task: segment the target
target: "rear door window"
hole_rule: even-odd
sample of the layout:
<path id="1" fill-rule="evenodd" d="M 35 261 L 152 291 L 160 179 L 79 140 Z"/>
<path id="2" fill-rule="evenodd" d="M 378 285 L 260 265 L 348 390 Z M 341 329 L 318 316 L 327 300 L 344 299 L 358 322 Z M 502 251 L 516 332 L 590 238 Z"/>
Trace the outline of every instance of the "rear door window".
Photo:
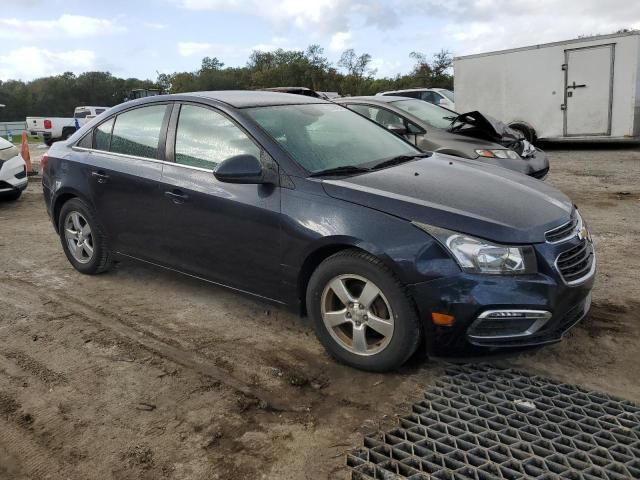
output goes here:
<path id="1" fill-rule="evenodd" d="M 421 99 L 430 103 L 437 104 L 438 104 L 438 99 L 434 93 L 430 91 L 426 91 L 421 93 Z"/>
<path id="2" fill-rule="evenodd" d="M 242 154 L 250 154 L 260 159 L 260 148 L 241 129 L 225 116 L 211 109 L 190 105 L 183 105 L 180 111 L 176 134 L 175 157 L 176 163 L 189 166 L 212 170 L 221 162 L 227 158 Z"/>
<path id="3" fill-rule="evenodd" d="M 117 116 L 113 130 L 110 148 L 111 152 L 153 159 L 158 159 L 159 145 L 165 114 L 167 110 L 167 105 L 154 105 L 152 106 L 138 108 L 123 113 Z"/>
<path id="4" fill-rule="evenodd" d="M 390 125 L 405 125 L 405 119 L 398 115 L 383 108 L 365 105 L 349 105 L 349 108 L 363 115 L 381 125 L 387 127 Z"/>

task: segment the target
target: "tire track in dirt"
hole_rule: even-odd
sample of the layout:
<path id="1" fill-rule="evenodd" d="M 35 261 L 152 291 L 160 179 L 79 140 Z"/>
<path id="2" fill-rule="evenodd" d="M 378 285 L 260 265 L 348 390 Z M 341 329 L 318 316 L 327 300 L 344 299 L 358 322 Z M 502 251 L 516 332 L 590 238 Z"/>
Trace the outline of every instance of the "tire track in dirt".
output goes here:
<path id="1" fill-rule="evenodd" d="M 217 366 L 212 362 L 195 353 L 183 350 L 156 337 L 152 333 L 134 328 L 124 323 L 114 311 L 106 314 L 83 302 L 56 289 L 55 294 L 47 293 L 33 294 L 28 291 L 38 289 L 38 285 L 10 275 L 0 288 L 6 292 L 6 299 L 17 298 L 17 308 L 24 304 L 25 298 L 31 296 L 29 303 L 36 305 L 43 302 L 52 303 L 58 305 L 65 310 L 72 312 L 109 329 L 121 336 L 132 340 L 146 349 L 181 366 L 185 367 L 218 381 L 250 398 L 257 399 L 261 408 L 283 411 L 303 411 L 304 409 L 284 400 L 282 396 L 276 395 L 258 386 L 250 385 Z M 11 283 L 28 288 L 12 287 L 7 284 Z M 30 365 L 37 370 L 35 365 Z M 24 364 L 29 365 L 29 361 Z"/>
<path id="2" fill-rule="evenodd" d="M 58 372 L 55 372 L 23 352 L 19 351 L 10 351 L 2 354 L 6 358 L 13 361 L 14 363 L 24 371 L 38 378 L 47 385 L 59 385 L 68 383 L 66 376 Z"/>
<path id="3" fill-rule="evenodd" d="M 0 396 L 0 478 L 22 479 L 37 480 L 42 479 L 73 478 L 57 459 L 50 455 L 46 447 L 39 444 L 38 440 L 30 434 L 33 418 L 30 414 L 22 412 L 22 407 L 16 399 L 6 391 L 1 391 Z"/>

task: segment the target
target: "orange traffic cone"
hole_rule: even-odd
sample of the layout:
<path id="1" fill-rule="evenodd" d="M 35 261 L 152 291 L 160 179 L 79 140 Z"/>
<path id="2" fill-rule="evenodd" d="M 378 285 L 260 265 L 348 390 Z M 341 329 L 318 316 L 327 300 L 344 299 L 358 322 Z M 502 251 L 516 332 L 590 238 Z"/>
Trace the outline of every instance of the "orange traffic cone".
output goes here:
<path id="1" fill-rule="evenodd" d="M 26 164 L 27 175 L 34 175 L 35 173 L 32 166 L 27 139 L 27 133 L 22 131 L 21 148 L 21 155 Z"/>

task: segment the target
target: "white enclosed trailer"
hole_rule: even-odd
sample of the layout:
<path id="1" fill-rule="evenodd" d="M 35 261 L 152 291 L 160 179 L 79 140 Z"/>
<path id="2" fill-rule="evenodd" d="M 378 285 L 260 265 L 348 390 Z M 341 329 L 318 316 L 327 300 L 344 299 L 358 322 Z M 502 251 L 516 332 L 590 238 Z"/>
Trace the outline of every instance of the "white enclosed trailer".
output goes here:
<path id="1" fill-rule="evenodd" d="M 640 141 L 640 31 L 617 34 L 596 36 L 513 49 L 458 57 L 454 58 L 454 77 L 456 108 L 459 112 L 478 110 L 544 140 Z"/>

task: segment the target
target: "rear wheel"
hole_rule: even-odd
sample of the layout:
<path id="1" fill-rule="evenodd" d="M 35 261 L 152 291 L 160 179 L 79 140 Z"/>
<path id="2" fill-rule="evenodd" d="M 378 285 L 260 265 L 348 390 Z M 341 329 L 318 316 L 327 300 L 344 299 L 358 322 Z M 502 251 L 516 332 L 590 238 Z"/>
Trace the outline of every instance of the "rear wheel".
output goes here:
<path id="1" fill-rule="evenodd" d="M 347 250 L 333 255 L 320 264 L 310 279 L 307 291 L 307 307 L 319 340 L 333 357 L 355 368 L 372 371 L 389 371 L 402 365 L 417 349 L 421 336 L 417 313 L 406 290 L 389 269 L 376 258 L 364 252 L 353 250 Z"/>
<path id="2" fill-rule="evenodd" d="M 79 271 L 86 274 L 97 274 L 108 270 L 111 265 L 111 256 L 105 235 L 94 213 L 86 203 L 78 198 L 73 198 L 65 203 L 62 207 L 58 222 L 60 237 L 65 254 L 72 265 Z"/>
<path id="3" fill-rule="evenodd" d="M 62 141 L 67 140 L 70 136 L 74 134 L 76 130 L 75 128 L 63 128 L 62 135 L 60 139 Z"/>

